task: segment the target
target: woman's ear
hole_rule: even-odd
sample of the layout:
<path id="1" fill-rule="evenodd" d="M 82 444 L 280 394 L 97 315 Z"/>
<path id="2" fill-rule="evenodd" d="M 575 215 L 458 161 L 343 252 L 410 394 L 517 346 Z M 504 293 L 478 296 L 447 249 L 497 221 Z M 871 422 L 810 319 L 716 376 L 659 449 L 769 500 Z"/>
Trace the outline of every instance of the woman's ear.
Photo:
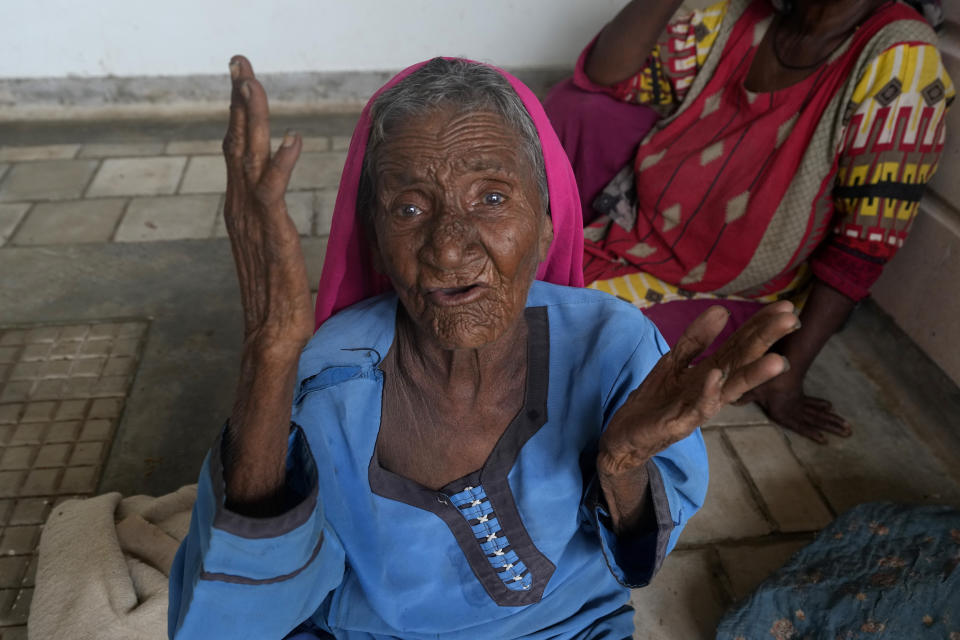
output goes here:
<path id="1" fill-rule="evenodd" d="M 539 242 L 539 262 L 545 261 L 554 238 L 554 230 L 550 213 L 548 209 L 541 224 Z"/>

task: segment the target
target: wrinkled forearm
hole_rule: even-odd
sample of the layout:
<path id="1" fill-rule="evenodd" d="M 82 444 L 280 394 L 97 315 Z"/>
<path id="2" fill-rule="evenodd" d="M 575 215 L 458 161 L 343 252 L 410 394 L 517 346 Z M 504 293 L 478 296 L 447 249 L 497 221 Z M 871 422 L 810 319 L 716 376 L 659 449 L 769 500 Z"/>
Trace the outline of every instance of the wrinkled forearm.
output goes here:
<path id="1" fill-rule="evenodd" d="M 248 347 L 244 352 L 235 401 L 228 428 L 224 457 L 225 498 L 230 509 L 247 515 L 267 516 L 276 514 L 284 509 L 283 493 L 293 391 L 300 351 L 289 347 L 264 349 Z"/>
<path id="2" fill-rule="evenodd" d="M 649 480 L 646 464 L 615 475 L 598 472 L 602 494 L 609 512 L 613 532 L 618 536 L 632 536 L 655 528 L 656 520 L 650 497 Z"/>
<path id="3" fill-rule="evenodd" d="M 601 32 L 586 61 L 584 69 L 589 79 L 597 84 L 609 86 L 635 75 L 643 66 L 647 57 L 672 16 L 682 4 L 682 0 L 631 0 Z"/>

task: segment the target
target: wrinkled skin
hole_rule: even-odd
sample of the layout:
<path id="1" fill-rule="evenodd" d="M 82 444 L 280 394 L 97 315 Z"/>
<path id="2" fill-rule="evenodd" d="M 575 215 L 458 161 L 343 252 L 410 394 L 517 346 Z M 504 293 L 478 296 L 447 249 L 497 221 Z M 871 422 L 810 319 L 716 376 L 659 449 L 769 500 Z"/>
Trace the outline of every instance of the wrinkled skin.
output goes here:
<path id="1" fill-rule="evenodd" d="M 514 414 L 522 386 L 504 385 L 503 371 L 525 371 L 523 308 L 539 262 L 547 255 L 553 230 L 540 202 L 532 170 L 515 142 L 515 132 L 496 115 L 481 112 L 465 115 L 441 109 L 406 124 L 394 133 L 379 159 L 373 244 L 377 265 L 392 281 L 408 320 L 398 326 L 398 340 L 410 338 L 408 370 L 420 368 L 421 398 L 430 403 L 445 438 L 422 439 L 465 442 L 475 460 L 482 460 Z M 231 66 L 234 83 L 230 128 L 224 146 L 228 166 L 227 225 L 237 265 L 245 322 L 244 357 L 225 458 L 226 494 L 232 508 L 258 515 L 281 512 L 285 453 L 297 359 L 313 327 L 310 298 L 297 234 L 282 199 L 301 144 L 298 136 L 286 136 L 282 147 L 271 157 L 266 97 L 245 58 L 236 57 Z M 690 362 L 712 342 L 727 321 L 727 311 L 714 306 L 690 325 L 675 349 L 664 357 L 613 418 L 599 445 L 598 472 L 616 531 L 627 532 L 644 520 L 646 495 L 645 464 L 658 451 L 683 438 L 728 403 L 787 369 L 785 358 L 764 352 L 775 342 L 800 326 L 789 302 L 773 304 L 742 327 L 714 356 L 690 368 Z M 437 457 L 419 447 L 399 453 L 422 458 L 406 461 L 414 471 L 437 466 Z M 475 416 L 472 407 L 486 408 L 489 413 Z M 434 485 L 438 478 L 426 475 L 425 482 Z M 484 402 L 501 395 L 503 402 Z"/>
<path id="2" fill-rule="evenodd" d="M 404 124 L 384 145 L 377 164 L 379 190 L 374 224 L 377 265 L 389 277 L 407 314 L 444 349 L 476 348 L 497 341 L 520 317 L 539 263 L 546 257 L 552 238 L 552 226 L 539 197 L 533 170 L 516 141 L 517 133 L 496 114 L 487 112 L 462 113 L 441 108 Z"/>

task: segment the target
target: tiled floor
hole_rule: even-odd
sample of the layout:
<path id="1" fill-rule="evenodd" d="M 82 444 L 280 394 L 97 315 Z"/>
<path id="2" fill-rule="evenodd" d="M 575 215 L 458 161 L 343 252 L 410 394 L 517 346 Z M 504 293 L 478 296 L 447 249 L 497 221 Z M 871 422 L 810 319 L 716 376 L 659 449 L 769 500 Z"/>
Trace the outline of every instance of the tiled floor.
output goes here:
<path id="1" fill-rule="evenodd" d="M 162 142 L 68 144 L 0 147 L 0 244 L 27 246 L 107 242 L 139 242 L 208 238 L 224 234 L 218 219 L 225 185 L 225 172 L 218 139 Z M 345 136 L 312 136 L 304 138 L 304 149 L 290 184 L 288 200 L 302 235 L 326 235 L 348 141 Z"/>
<path id="2" fill-rule="evenodd" d="M 13 637 L 13 627 L 24 625 L 32 595 L 37 564 L 36 551 L 41 528 L 51 509 L 63 498 L 94 495 L 136 367 L 147 324 L 141 321 L 0 328 L 0 632 L 3 638 Z"/>
<path id="3" fill-rule="evenodd" d="M 221 216 L 224 174 L 216 132 L 222 123 L 113 123 L 12 128 L 0 132 L 18 143 L 0 147 L 0 408 L 0 638 L 21 638 L 36 565 L 33 553 L 43 520 L 53 504 L 64 496 L 111 490 L 160 494 L 192 480 L 231 403 L 241 328 L 232 264 Z M 634 592 L 638 638 L 662 640 L 709 638 L 720 616 L 839 513 L 860 501 L 882 500 L 960 504 L 958 424 L 960 391 L 869 302 L 856 312 L 848 327 L 830 342 L 809 375 L 809 392 L 830 398 L 854 426 L 854 436 L 820 447 L 773 426 L 756 407 L 730 407 L 703 429 L 712 463 L 707 505 L 693 518 L 653 585 Z M 286 200 L 301 235 L 312 283 L 317 281 L 353 114 L 294 123 L 304 134 L 304 152 Z"/>

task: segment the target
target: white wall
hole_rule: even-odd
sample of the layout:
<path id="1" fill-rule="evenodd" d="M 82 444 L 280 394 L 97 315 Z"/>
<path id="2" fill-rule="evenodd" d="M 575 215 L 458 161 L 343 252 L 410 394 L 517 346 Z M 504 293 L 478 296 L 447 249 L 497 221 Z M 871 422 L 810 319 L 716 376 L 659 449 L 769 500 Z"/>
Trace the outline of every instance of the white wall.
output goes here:
<path id="1" fill-rule="evenodd" d="M 99 0 L 84 2 L 73 0 L 0 0 L 0 78 L 14 78 L 217 74 L 225 72 L 229 56 L 240 51 L 248 55 L 258 71 L 276 72 L 398 69 L 435 55 L 463 55 L 507 66 L 570 66 L 586 43 L 626 0 L 319 0 L 267 0 L 255 3 L 224 0 Z"/>

